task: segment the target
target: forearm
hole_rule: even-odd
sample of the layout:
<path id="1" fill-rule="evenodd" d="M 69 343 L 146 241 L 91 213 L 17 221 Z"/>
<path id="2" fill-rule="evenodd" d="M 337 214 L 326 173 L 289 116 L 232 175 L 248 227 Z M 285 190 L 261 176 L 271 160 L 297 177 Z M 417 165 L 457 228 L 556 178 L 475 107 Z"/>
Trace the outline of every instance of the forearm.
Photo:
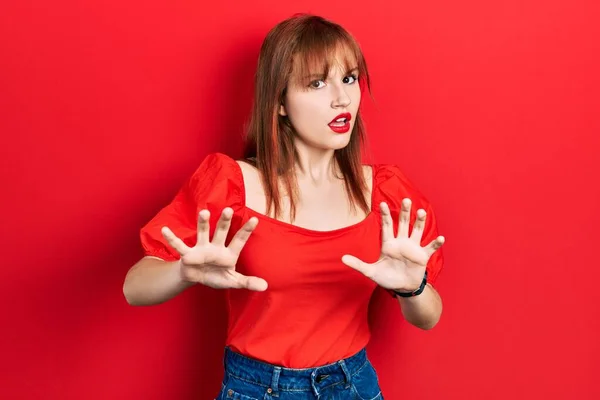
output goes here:
<path id="1" fill-rule="evenodd" d="M 436 290 L 431 285 L 427 284 L 424 290 L 420 295 L 412 297 L 397 297 L 403 314 L 406 320 L 413 325 L 422 329 L 430 329 L 434 327 L 440 319 L 442 311 L 442 302 L 440 297 Z"/>
<path id="2" fill-rule="evenodd" d="M 169 262 L 154 258 L 145 257 L 132 267 L 128 272 L 124 281 L 123 290 L 124 295 L 128 303 L 135 306 L 145 306 L 159 304 L 164 302 L 174 297 L 186 289 L 194 284 L 183 280 L 179 269 L 179 261 Z"/>

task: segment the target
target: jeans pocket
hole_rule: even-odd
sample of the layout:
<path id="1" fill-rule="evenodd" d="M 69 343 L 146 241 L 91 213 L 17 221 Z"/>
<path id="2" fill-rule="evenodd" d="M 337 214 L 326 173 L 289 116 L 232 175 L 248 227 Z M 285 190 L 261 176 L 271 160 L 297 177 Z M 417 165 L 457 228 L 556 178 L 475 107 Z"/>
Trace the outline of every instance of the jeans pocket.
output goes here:
<path id="1" fill-rule="evenodd" d="M 247 382 L 237 379 L 230 375 L 227 380 L 222 385 L 221 393 L 218 398 L 220 400 L 258 400 L 264 396 L 262 388 Z"/>
<path id="2" fill-rule="evenodd" d="M 237 392 L 231 389 L 226 389 L 224 393 L 224 399 L 239 400 L 258 400 L 257 398 L 248 396 L 245 395 Z"/>
<path id="3" fill-rule="evenodd" d="M 367 361 L 363 367 L 354 375 L 352 377 L 352 387 L 358 399 L 363 400 L 378 400 L 382 399 L 381 389 L 379 385 L 377 373 L 369 361 Z"/>

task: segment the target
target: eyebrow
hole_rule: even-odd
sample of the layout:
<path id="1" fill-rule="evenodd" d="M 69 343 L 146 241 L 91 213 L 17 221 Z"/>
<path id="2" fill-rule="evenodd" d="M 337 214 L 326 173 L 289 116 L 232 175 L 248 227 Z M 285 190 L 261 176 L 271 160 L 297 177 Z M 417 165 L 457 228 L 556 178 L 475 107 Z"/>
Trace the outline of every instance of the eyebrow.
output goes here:
<path id="1" fill-rule="evenodd" d="M 325 77 L 324 74 L 313 74 L 306 76 L 305 79 L 320 79 Z M 346 71 L 345 75 L 347 75 L 355 72 L 359 72 L 359 67 L 357 66 L 352 68 L 351 68 Z"/>

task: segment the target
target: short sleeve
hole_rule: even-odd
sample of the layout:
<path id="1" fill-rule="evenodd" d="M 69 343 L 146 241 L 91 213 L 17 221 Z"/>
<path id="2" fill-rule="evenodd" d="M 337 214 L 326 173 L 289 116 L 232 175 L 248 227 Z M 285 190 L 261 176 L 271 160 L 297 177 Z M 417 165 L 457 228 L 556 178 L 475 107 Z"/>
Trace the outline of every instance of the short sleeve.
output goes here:
<path id="1" fill-rule="evenodd" d="M 171 202 L 163 208 L 147 223 L 140 229 L 140 239 L 144 256 L 152 256 L 160 258 L 166 261 L 173 261 L 179 259 L 179 253 L 171 247 L 161 233 L 162 227 L 166 226 L 189 246 L 195 245 L 197 237 L 197 220 L 199 211 L 207 208 L 210 212 L 211 237 L 214 232 L 215 224 L 225 207 L 231 207 L 236 215 L 244 205 L 244 192 L 242 175 L 238 164 L 228 156 L 218 153 L 212 153 L 205 158 L 197 169 L 179 190 Z"/>
<path id="2" fill-rule="evenodd" d="M 426 246 L 439 235 L 438 230 L 438 222 L 433 209 L 429 201 L 422 195 L 397 166 L 389 165 L 374 165 L 374 177 L 372 210 L 378 212 L 380 202 L 386 202 L 390 209 L 394 223 L 394 231 L 397 235 L 399 213 L 401 209 L 401 203 L 404 198 L 410 198 L 412 202 L 410 224 L 411 230 L 416 218 L 416 214 L 417 210 L 422 208 L 427 212 L 427 216 L 423 235 L 421 245 Z M 443 247 L 435 252 L 430 259 L 427 266 L 428 278 L 428 282 L 433 284 L 437 279 L 443 267 Z"/>

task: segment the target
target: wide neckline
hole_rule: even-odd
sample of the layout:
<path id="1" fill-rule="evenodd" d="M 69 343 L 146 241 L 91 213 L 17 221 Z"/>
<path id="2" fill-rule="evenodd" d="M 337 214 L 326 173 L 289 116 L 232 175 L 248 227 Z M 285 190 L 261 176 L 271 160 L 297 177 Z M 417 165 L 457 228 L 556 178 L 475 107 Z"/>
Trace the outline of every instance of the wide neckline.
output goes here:
<path id="1" fill-rule="evenodd" d="M 276 219 L 251 208 L 246 205 L 245 184 L 243 173 L 241 167 L 236 160 L 229 157 L 230 159 L 235 165 L 238 176 L 238 180 L 240 184 L 241 198 L 241 202 L 243 209 L 251 213 L 261 220 L 262 220 L 299 232 L 315 236 L 319 236 L 337 234 L 352 230 L 366 224 L 372 217 L 376 215 L 373 208 L 373 204 L 375 196 L 375 181 L 375 164 L 361 164 L 371 167 L 371 181 L 370 210 L 362 220 L 350 225 L 330 230 L 317 230 L 303 227 L 290 223 Z"/>
<path id="2" fill-rule="evenodd" d="M 315 236 L 332 235 L 343 233 L 360 227 L 368 222 L 375 213 L 371 211 L 360 221 L 350 225 L 330 230 L 316 230 L 303 227 L 273 218 L 244 205 L 244 209 L 255 215 L 260 220 L 262 220 L 285 227 L 291 230 Z"/>

